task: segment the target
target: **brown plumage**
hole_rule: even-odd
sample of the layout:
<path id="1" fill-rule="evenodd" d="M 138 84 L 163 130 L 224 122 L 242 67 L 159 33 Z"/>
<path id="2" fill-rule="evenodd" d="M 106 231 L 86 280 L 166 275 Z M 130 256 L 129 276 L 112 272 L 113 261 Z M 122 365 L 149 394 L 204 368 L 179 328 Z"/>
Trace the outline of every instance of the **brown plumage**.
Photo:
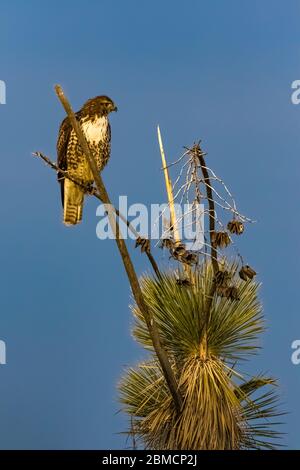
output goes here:
<path id="1" fill-rule="evenodd" d="M 90 148 L 93 154 L 99 171 L 103 169 L 107 162 L 110 156 L 110 144 L 111 136 L 110 125 L 108 119 L 108 114 L 112 111 L 118 110 L 112 100 L 106 96 L 98 96 L 87 101 L 81 109 L 76 114 L 76 118 L 80 123 L 88 142 Z M 68 172 L 69 176 L 75 179 L 85 186 L 91 185 L 94 181 L 89 165 L 82 151 L 75 132 L 74 131 L 68 117 L 62 121 L 59 131 L 57 146 L 57 159 L 58 167 L 63 170 Z M 58 180 L 60 184 L 63 209 L 63 220 L 66 225 L 74 225 L 78 223 L 82 220 L 82 211 L 84 199 L 84 189 L 69 179 L 62 173 L 58 173 Z"/>

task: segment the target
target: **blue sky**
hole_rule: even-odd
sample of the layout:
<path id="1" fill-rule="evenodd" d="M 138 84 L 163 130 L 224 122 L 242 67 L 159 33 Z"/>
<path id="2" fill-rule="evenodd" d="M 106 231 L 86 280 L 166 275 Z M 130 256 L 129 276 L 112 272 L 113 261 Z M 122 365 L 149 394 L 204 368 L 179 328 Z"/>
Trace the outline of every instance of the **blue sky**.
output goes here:
<path id="1" fill-rule="evenodd" d="M 114 202 L 120 195 L 127 194 L 131 202 L 163 202 L 165 198 L 155 128 L 160 123 L 169 160 L 177 158 L 184 147 L 201 137 L 211 166 L 222 176 L 237 197 L 241 210 L 259 221 L 246 232 L 240 244 L 243 255 L 256 268 L 263 283 L 261 294 L 268 328 L 262 339 L 263 351 L 246 366 L 249 371 L 265 371 L 279 378 L 282 401 L 289 414 L 285 419 L 286 446 L 300 449 L 298 426 L 300 415 L 300 368 L 291 364 L 291 341 L 300 339 L 299 278 L 299 201 L 300 107 L 291 104 L 291 82 L 300 78 L 299 18 L 300 1 L 253 0 L 245 3 L 238 0 L 138 1 L 15 1 L 1 0 L 0 77 L 7 85 L 7 105 L 0 105 L 1 140 L 0 205 L 1 224 L 0 277 L 0 337 L 7 345 L 7 365 L 0 367 L 0 448 L 60 448 L 64 449 L 123 448 L 127 445 L 122 433 L 126 428 L 126 420 L 119 410 L 116 393 L 116 385 L 126 365 L 135 363 L 144 355 L 130 337 L 129 286 L 113 241 L 99 241 L 96 237 L 96 202 L 90 199 L 85 206 L 83 225 L 69 230 L 62 225 L 59 192 L 53 173 L 31 157 L 31 151 L 41 150 L 54 158 L 57 130 L 64 113 L 53 92 L 53 85 L 60 82 L 77 110 L 87 98 L 100 94 L 112 96 L 120 111 L 112 117 L 112 158 L 103 175 Z M 134 251 L 133 257 L 140 274 L 148 267 L 144 258 Z"/>

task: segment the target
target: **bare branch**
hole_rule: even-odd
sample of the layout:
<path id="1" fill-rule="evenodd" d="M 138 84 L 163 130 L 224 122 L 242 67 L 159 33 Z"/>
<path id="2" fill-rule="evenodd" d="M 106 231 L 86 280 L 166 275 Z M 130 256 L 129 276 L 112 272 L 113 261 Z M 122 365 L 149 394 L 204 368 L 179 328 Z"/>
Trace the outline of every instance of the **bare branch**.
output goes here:
<path id="1" fill-rule="evenodd" d="M 207 170 L 204 158 L 204 154 L 201 150 L 199 144 L 195 144 L 191 151 L 198 160 L 200 164 L 204 179 L 204 183 L 206 187 L 206 192 L 208 201 L 209 209 L 209 225 L 210 235 L 211 255 L 214 272 L 216 273 L 219 269 L 217 258 L 217 251 L 212 242 L 212 234 L 215 230 L 215 209 L 211 186 L 210 182 L 210 178 Z"/>

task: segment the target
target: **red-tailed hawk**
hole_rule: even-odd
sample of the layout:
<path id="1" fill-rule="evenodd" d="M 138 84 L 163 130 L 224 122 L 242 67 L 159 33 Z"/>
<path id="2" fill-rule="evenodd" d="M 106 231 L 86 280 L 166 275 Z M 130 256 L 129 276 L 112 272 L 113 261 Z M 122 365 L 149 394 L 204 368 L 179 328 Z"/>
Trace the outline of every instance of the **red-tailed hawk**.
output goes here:
<path id="1" fill-rule="evenodd" d="M 80 110 L 75 114 L 87 139 L 90 148 L 95 158 L 98 170 L 101 171 L 106 164 L 110 156 L 110 142 L 111 136 L 110 125 L 108 119 L 108 114 L 113 111 L 117 111 L 117 108 L 112 100 L 106 96 L 98 96 L 87 101 Z M 58 139 L 57 143 L 58 167 L 63 170 L 69 173 L 67 174 L 86 186 L 91 185 L 94 181 L 88 162 L 83 153 L 80 145 L 68 117 L 62 121 L 59 131 Z M 58 173 L 58 180 L 61 186 L 61 193 L 63 209 L 63 222 L 67 225 L 74 225 L 80 222 L 82 218 L 82 211 L 84 199 L 84 189 L 77 185 L 69 179 L 63 173 Z"/>

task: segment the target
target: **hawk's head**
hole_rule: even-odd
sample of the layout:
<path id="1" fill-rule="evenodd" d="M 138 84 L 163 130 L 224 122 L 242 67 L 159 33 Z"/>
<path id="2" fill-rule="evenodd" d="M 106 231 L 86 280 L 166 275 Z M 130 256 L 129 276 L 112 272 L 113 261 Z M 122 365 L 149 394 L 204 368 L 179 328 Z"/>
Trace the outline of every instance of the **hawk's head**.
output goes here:
<path id="1" fill-rule="evenodd" d="M 83 106 L 81 111 L 82 115 L 88 115 L 92 116 L 96 114 L 99 115 L 107 115 L 111 112 L 113 111 L 117 111 L 117 108 L 113 101 L 108 97 L 104 95 L 101 95 L 88 100 Z"/>

